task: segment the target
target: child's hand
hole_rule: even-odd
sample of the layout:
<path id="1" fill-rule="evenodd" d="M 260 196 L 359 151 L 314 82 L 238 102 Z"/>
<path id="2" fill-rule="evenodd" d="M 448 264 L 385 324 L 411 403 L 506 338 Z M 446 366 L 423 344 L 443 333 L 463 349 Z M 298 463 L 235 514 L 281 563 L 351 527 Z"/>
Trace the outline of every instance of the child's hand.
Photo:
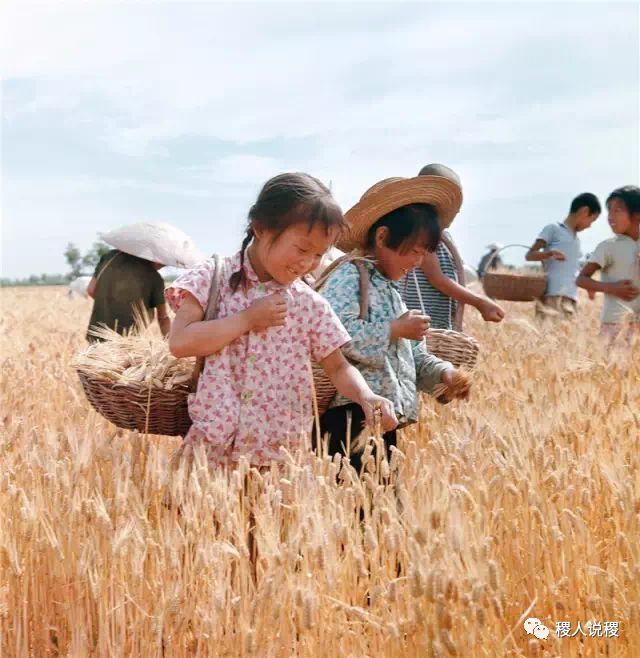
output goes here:
<path id="1" fill-rule="evenodd" d="M 504 318 L 505 314 L 503 309 L 497 304 L 487 299 L 482 301 L 478 308 L 484 320 L 492 322 L 501 322 Z"/>
<path id="2" fill-rule="evenodd" d="M 594 300 L 596 297 L 596 291 L 592 290 L 587 290 L 587 293 L 590 300 Z"/>
<path id="3" fill-rule="evenodd" d="M 430 325 L 430 316 L 422 315 L 412 310 L 402 315 L 391 323 L 391 339 L 404 338 L 414 340 L 422 340 L 425 336 Z"/>
<path id="4" fill-rule="evenodd" d="M 372 393 L 363 397 L 359 403 L 365 414 L 365 423 L 371 427 L 374 427 L 379 419 L 384 432 L 391 431 L 397 427 L 398 421 L 394 411 L 393 403 L 390 400 Z"/>
<path id="5" fill-rule="evenodd" d="M 258 331 L 267 329 L 274 326 L 285 326 L 287 318 L 287 304 L 286 299 L 281 293 L 276 293 L 261 298 L 253 302 L 247 310 L 249 318 L 249 323 L 252 331 Z"/>
<path id="6" fill-rule="evenodd" d="M 471 387 L 471 383 L 466 373 L 458 369 L 448 369 L 441 375 L 441 384 L 446 387 L 442 394 L 449 400 L 456 399 L 468 399 Z"/>
<path id="7" fill-rule="evenodd" d="M 640 290 L 633 285 L 632 281 L 628 280 L 623 280 L 611 284 L 610 294 L 611 294 L 625 301 L 630 301 L 636 298 L 640 294 Z"/>
<path id="8" fill-rule="evenodd" d="M 548 253 L 548 259 L 553 259 L 559 261 L 565 261 L 566 257 L 564 253 L 560 251 L 556 250 L 552 250 L 546 253 Z"/>

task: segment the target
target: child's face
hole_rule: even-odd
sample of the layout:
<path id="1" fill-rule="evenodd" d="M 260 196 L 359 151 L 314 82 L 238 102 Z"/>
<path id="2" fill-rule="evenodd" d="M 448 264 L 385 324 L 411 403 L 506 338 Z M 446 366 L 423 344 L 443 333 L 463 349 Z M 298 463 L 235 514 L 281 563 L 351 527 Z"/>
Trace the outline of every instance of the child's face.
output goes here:
<path id="1" fill-rule="evenodd" d="M 386 242 L 388 230 L 385 226 L 377 229 L 376 233 L 375 248 L 375 258 L 378 269 L 389 279 L 393 281 L 397 281 L 401 279 L 412 270 L 420 265 L 427 251 L 426 247 L 422 243 L 418 242 L 410 248 L 405 251 L 400 249 L 394 250 L 386 246 Z"/>
<path id="2" fill-rule="evenodd" d="M 315 223 L 310 230 L 307 222 L 289 226 L 276 240 L 274 234 L 267 231 L 258 236 L 258 250 L 263 266 L 274 280 L 283 285 L 287 285 L 309 273 L 317 268 L 324 254 L 337 238 L 337 230 L 332 230 L 327 234 L 322 223 Z"/>
<path id="3" fill-rule="evenodd" d="M 584 206 L 578 210 L 575 226 L 577 232 L 581 232 L 589 228 L 598 218 L 600 214 L 599 212 L 591 213 L 588 207 Z"/>
<path id="4" fill-rule="evenodd" d="M 608 213 L 608 220 L 613 232 L 617 235 L 622 235 L 628 233 L 632 225 L 632 218 L 626 206 L 621 199 L 613 198 L 607 203 Z"/>

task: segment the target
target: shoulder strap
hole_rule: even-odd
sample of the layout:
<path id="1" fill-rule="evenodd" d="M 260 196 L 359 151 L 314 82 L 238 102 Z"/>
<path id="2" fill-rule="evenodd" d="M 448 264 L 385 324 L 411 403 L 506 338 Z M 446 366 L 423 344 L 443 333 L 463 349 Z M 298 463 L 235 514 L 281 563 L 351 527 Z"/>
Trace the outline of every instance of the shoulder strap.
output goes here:
<path id="1" fill-rule="evenodd" d="M 369 288 L 369 275 L 363 263 L 367 260 L 360 252 L 354 251 L 338 258 L 329 265 L 314 284 L 313 288 L 319 292 L 333 273 L 342 265 L 350 262 L 354 264 L 358 270 L 359 276 L 359 285 L 360 309 L 359 318 L 363 320 L 367 319 L 369 310 L 369 298 L 368 294 Z"/>
<path id="2" fill-rule="evenodd" d="M 102 268 L 98 274 L 96 278 L 96 285 L 98 281 L 99 281 L 103 274 L 107 269 L 113 262 L 122 252 L 118 251 L 117 253 L 112 256 Z"/>
<path id="3" fill-rule="evenodd" d="M 223 268 L 222 258 L 217 253 L 212 256 L 214 264 L 212 277 L 208 300 L 203 319 L 204 321 L 213 320 L 218 316 L 219 306 L 220 291 L 222 286 Z M 205 361 L 205 357 L 197 357 L 192 379 L 191 386 L 192 391 L 196 389 L 198 380 L 204 368 Z"/>

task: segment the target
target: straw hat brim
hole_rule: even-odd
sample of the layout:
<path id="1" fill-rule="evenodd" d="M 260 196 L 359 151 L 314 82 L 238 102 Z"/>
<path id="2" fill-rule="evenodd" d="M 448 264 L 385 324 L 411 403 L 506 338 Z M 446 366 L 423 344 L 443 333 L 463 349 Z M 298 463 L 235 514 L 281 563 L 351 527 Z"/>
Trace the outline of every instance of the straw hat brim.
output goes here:
<path id="1" fill-rule="evenodd" d="M 462 204 L 463 197 L 461 188 L 450 179 L 440 176 L 424 175 L 406 179 L 392 179 L 387 183 L 375 186 L 360 199 L 345 215 L 349 228 L 345 235 L 335 246 L 346 252 L 365 246 L 367 233 L 373 224 L 386 214 L 406 205 L 417 203 L 431 204 L 436 208 L 442 229 L 448 228 L 459 211 Z"/>

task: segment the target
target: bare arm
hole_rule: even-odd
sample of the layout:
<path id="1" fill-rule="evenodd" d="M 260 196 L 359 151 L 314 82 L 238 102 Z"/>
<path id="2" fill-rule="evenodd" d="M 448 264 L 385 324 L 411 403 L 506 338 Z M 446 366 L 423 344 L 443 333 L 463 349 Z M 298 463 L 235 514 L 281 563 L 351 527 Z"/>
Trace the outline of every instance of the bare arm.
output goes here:
<path id="1" fill-rule="evenodd" d="M 95 277 L 92 277 L 87 287 L 87 295 L 93 299 L 95 299 L 96 288 L 97 286 L 97 281 Z"/>
<path id="2" fill-rule="evenodd" d="M 538 238 L 527 253 L 525 257 L 527 261 L 536 262 L 544 261 L 550 259 L 562 261 L 566 260 L 565 256 L 562 252 L 557 250 L 543 251 L 547 244 L 545 240 Z"/>
<path id="3" fill-rule="evenodd" d="M 427 253 L 423 259 L 421 269 L 434 287 L 444 294 L 463 304 L 467 304 L 474 307 L 481 312 L 485 320 L 489 320 L 498 322 L 502 320 L 504 316 L 504 311 L 496 304 L 484 296 L 478 295 L 446 276 L 442 271 L 436 253 Z"/>
<path id="4" fill-rule="evenodd" d="M 158 306 L 156 310 L 158 323 L 162 334 L 165 338 L 169 335 L 171 326 L 171 321 L 168 314 L 166 303 Z"/>
<path id="5" fill-rule="evenodd" d="M 178 311 L 170 328 L 169 343 L 170 352 L 176 357 L 206 356 L 216 353 L 242 335 L 252 330 L 249 309 L 222 319 L 204 321 L 204 311 L 197 300 L 188 292 Z"/>
<path id="6" fill-rule="evenodd" d="M 590 292 L 600 292 L 612 295 L 626 301 L 630 301 L 636 298 L 640 292 L 633 284 L 630 280 L 624 280 L 612 282 L 603 282 L 592 278 L 595 273 L 602 268 L 598 263 L 590 262 L 585 264 L 577 278 L 576 282 L 578 286 Z"/>
<path id="7" fill-rule="evenodd" d="M 287 302 L 283 295 L 278 293 L 269 295 L 255 301 L 245 310 L 225 318 L 213 320 L 204 320 L 204 311 L 194 296 L 186 291 L 186 296 L 182 303 L 172 324 L 169 339 L 169 349 L 175 357 L 208 356 L 219 351 L 244 334 L 253 331 L 260 331 L 273 326 L 285 326 L 287 318 Z"/>
<path id="8" fill-rule="evenodd" d="M 336 349 L 320 363 L 323 369 L 339 393 L 345 397 L 352 400 L 361 406 L 365 414 L 367 425 L 375 426 L 374 407 L 379 404 L 382 414 L 381 419 L 383 428 L 386 432 L 395 428 L 398 423 L 391 401 L 373 393 L 360 372 L 346 360 L 340 349 Z"/>

